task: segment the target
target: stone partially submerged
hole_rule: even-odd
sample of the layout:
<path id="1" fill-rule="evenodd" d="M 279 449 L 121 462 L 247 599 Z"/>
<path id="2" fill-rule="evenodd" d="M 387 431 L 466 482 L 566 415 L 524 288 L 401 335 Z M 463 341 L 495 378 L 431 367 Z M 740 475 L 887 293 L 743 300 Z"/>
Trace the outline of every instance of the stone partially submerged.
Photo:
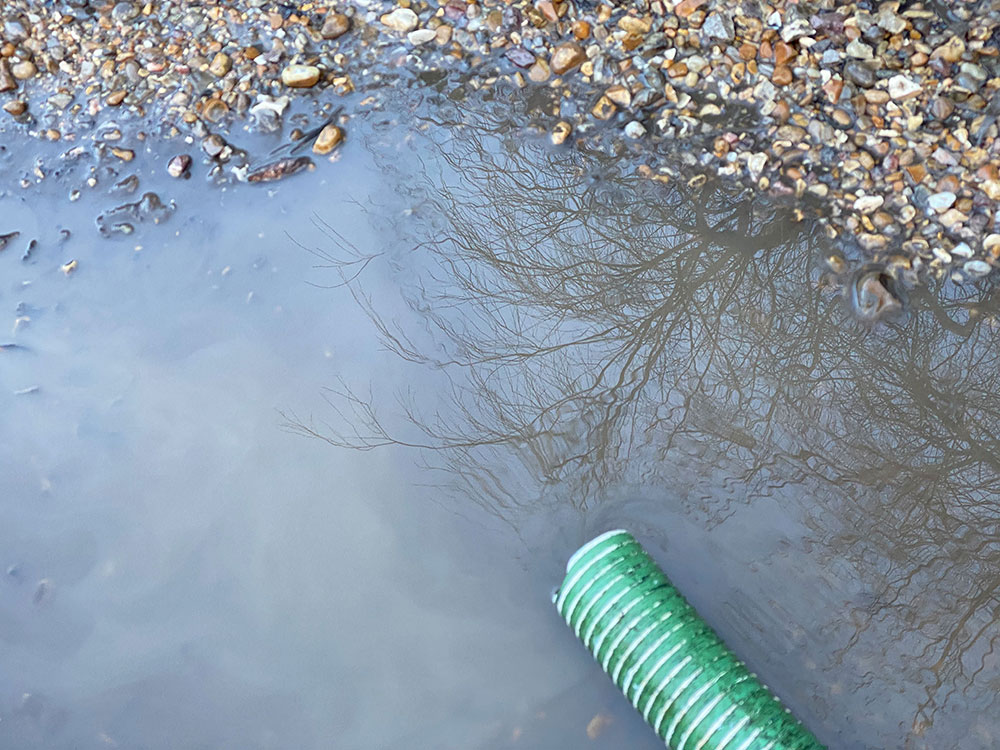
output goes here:
<path id="1" fill-rule="evenodd" d="M 852 313 L 863 322 L 873 324 L 885 319 L 890 319 L 901 315 L 904 310 L 904 291 L 901 285 L 889 272 L 888 268 L 880 263 L 868 263 L 850 274 L 844 289 L 845 299 Z"/>

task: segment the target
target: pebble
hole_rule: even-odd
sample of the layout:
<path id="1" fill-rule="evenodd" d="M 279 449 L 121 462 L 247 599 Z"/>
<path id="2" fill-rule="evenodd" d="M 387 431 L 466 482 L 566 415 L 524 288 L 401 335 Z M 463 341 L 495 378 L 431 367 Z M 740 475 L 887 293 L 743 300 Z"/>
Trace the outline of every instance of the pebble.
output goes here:
<path id="1" fill-rule="evenodd" d="M 538 60 L 529 68 L 528 73 L 529 79 L 537 83 L 546 81 L 550 76 L 550 70 L 548 64 L 543 60 Z"/>
<path id="2" fill-rule="evenodd" d="M 877 16 L 877 22 L 880 27 L 891 34 L 898 34 L 904 31 L 907 25 L 905 20 L 894 12 L 891 6 L 882 6 Z"/>
<path id="3" fill-rule="evenodd" d="M 872 59 L 874 56 L 873 49 L 856 38 L 846 46 L 846 53 L 851 57 L 864 60 Z"/>
<path id="4" fill-rule="evenodd" d="M 521 68 L 529 68 L 534 64 L 536 59 L 535 55 L 521 46 L 516 46 L 508 48 L 503 55 L 515 65 Z"/>
<path id="5" fill-rule="evenodd" d="M 22 100 L 12 100 L 3 104 L 3 109 L 11 115 L 17 117 L 24 114 L 27 110 L 27 104 Z"/>
<path id="6" fill-rule="evenodd" d="M 109 93 L 105 100 L 105 101 L 108 106 L 118 106 L 122 104 L 127 94 L 126 90 L 122 89 Z"/>
<path id="7" fill-rule="evenodd" d="M 324 155 L 330 152 L 344 140 L 344 131 L 339 127 L 332 124 L 328 124 L 321 130 L 312 146 L 312 151 L 317 154 Z"/>
<path id="8" fill-rule="evenodd" d="M 785 42 L 791 42 L 812 35 L 813 31 L 812 27 L 806 19 L 802 18 L 797 18 L 785 23 L 782 27 L 780 33 L 781 39 Z"/>
<path id="9" fill-rule="evenodd" d="M 890 78 L 888 84 L 888 89 L 890 97 L 895 100 L 904 100 L 915 96 L 924 90 L 921 86 L 907 77 L 902 75 L 897 75 Z"/>
<path id="10" fill-rule="evenodd" d="M 289 65 L 282 70 L 281 77 L 283 83 L 287 86 L 294 88 L 306 88 L 314 86 L 319 80 L 320 76 L 320 69 L 312 65 Z"/>
<path id="11" fill-rule="evenodd" d="M 947 191 L 932 194 L 927 200 L 928 207 L 940 213 L 945 211 L 950 208 L 955 202 L 957 194 Z"/>
<path id="12" fill-rule="evenodd" d="M 214 158 L 219 156 L 227 146 L 225 141 L 219 134 L 210 134 L 203 140 L 201 145 L 203 150 L 209 157 Z"/>
<path id="13" fill-rule="evenodd" d="M 624 131 L 626 136 L 633 139 L 638 139 L 643 137 L 646 133 L 645 127 L 640 122 L 632 120 L 625 126 Z"/>
<path id="14" fill-rule="evenodd" d="M 418 46 L 433 41 L 436 37 L 436 30 L 432 29 L 417 29 L 408 33 L 407 36 L 408 41 L 415 46 Z"/>
<path id="15" fill-rule="evenodd" d="M 323 39 L 332 40 L 338 38 L 350 30 L 350 20 L 348 16 L 342 13 L 336 13 L 334 12 L 327 15 L 321 28 L 320 34 Z"/>
<path id="16" fill-rule="evenodd" d="M 961 224 L 968 220 L 968 216 L 957 209 L 953 208 L 944 212 L 938 219 L 943 227 L 950 228 L 956 225 Z"/>
<path id="17" fill-rule="evenodd" d="M 232 61 L 228 54 L 219 51 L 214 57 L 209 67 L 209 72 L 220 78 L 226 75 L 232 69 Z"/>
<path id="18" fill-rule="evenodd" d="M 733 41 L 735 36 L 734 24 L 731 15 L 714 12 L 707 16 L 701 27 L 701 32 L 708 37 L 728 42 Z"/>
<path id="19" fill-rule="evenodd" d="M 867 65 L 856 60 L 852 60 L 845 64 L 843 73 L 847 80 L 863 88 L 868 88 L 874 85 L 876 81 L 876 77 L 874 71 Z"/>
<path id="20" fill-rule="evenodd" d="M 16 90 L 17 86 L 17 80 L 12 74 L 8 63 L 5 58 L 0 57 L 0 93 L 10 91 Z"/>
<path id="21" fill-rule="evenodd" d="M 774 70 L 771 79 L 776 85 L 785 86 L 791 83 L 794 79 L 792 71 L 788 66 L 777 66 Z"/>
<path id="22" fill-rule="evenodd" d="M 956 36 L 951 36 L 946 42 L 935 49 L 931 55 L 931 59 L 939 58 L 951 63 L 959 62 L 966 50 L 966 45 L 963 39 Z"/>
<path id="23" fill-rule="evenodd" d="M 11 71 L 15 79 L 22 80 L 26 80 L 35 76 L 37 72 L 37 68 L 33 62 L 28 60 L 14 64 L 11 68 Z"/>
<path id="24" fill-rule="evenodd" d="M 976 259 L 978 260 L 968 260 L 963 266 L 963 271 L 971 277 L 982 277 L 989 274 L 991 272 L 992 268 L 986 261 Z"/>
<path id="25" fill-rule="evenodd" d="M 416 28 L 418 24 L 418 18 L 415 12 L 408 8 L 396 8 L 395 10 L 381 16 L 379 20 L 385 26 L 394 30 L 402 32 L 408 32 Z"/>
<path id="26" fill-rule="evenodd" d="M 600 120 L 606 120 L 613 116 L 617 109 L 615 104 L 606 96 L 601 96 L 597 102 L 591 110 L 594 117 Z"/>
<path id="27" fill-rule="evenodd" d="M 760 152 L 752 154 L 749 158 L 747 165 L 750 176 L 755 181 L 759 179 L 767 162 L 768 157 L 766 153 Z"/>
<path id="28" fill-rule="evenodd" d="M 191 156 L 187 154 L 179 154 L 170 159 L 167 166 L 167 171 L 170 176 L 175 178 L 179 178 L 187 175 L 189 169 L 192 162 Z"/>
<path id="29" fill-rule="evenodd" d="M 211 99 L 206 102 L 202 111 L 202 116 L 211 123 L 216 123 L 221 121 L 229 111 L 229 107 L 221 99 Z"/>
<path id="30" fill-rule="evenodd" d="M 559 145 L 563 144 L 572 132 L 572 126 L 569 122 L 561 121 L 554 126 L 550 135 L 551 142 L 555 145 Z"/>
<path id="31" fill-rule="evenodd" d="M 854 203 L 854 208 L 863 214 L 867 215 L 872 213 L 882 206 L 884 202 L 884 198 L 879 195 L 865 195 L 856 199 Z"/>
<path id="32" fill-rule="evenodd" d="M 566 42 L 555 47 L 550 58 L 550 64 L 552 71 L 559 75 L 561 75 L 581 65 L 586 59 L 586 55 L 582 47 L 578 44 L 574 42 Z"/>

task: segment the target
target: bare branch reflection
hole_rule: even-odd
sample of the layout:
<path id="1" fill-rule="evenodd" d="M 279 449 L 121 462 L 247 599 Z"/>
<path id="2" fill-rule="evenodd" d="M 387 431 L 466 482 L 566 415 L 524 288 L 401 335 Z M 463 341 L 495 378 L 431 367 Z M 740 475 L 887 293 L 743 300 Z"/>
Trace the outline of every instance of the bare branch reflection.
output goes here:
<path id="1" fill-rule="evenodd" d="M 557 149 L 511 125 L 511 98 L 496 93 L 443 110 L 425 140 L 433 156 L 415 174 L 396 161 L 387 142 L 371 144 L 386 171 L 396 170 L 426 237 L 408 257 L 383 259 L 399 273 L 406 303 L 422 323 L 407 328 L 388 316 L 365 290 L 365 275 L 340 275 L 391 351 L 447 380 L 451 408 L 425 411 L 420 398 L 403 395 L 402 419 L 385 420 L 369 399 L 344 385 L 327 393 L 336 418 L 321 426 L 292 421 L 297 430 L 350 448 L 408 445 L 426 451 L 427 463 L 515 526 L 520 509 L 558 503 L 598 506 L 610 487 L 664 487 L 708 524 L 719 524 L 738 507 L 793 485 L 802 496 L 821 556 L 832 566 L 850 566 L 869 589 L 868 599 L 840 618 L 851 627 L 830 626 L 842 660 L 874 625 L 895 637 L 885 644 L 885 663 L 899 665 L 900 679 L 922 686 L 927 697 L 917 709 L 907 747 L 949 747 L 931 732 L 937 713 L 957 694 L 982 717 L 962 747 L 994 746 L 982 737 L 1000 731 L 996 713 L 1000 596 L 1000 362 L 996 296 L 991 288 L 953 285 L 915 295 L 915 308 L 903 326 L 867 330 L 851 323 L 832 293 L 819 286 L 822 237 L 812 224 L 794 224 L 789 213 L 715 181 L 691 188 L 680 180 L 656 181 L 636 174 L 636 160 L 614 148 L 580 142 L 575 149 Z M 350 269 L 366 259 L 342 237 L 331 233 L 332 259 Z M 871 674 L 859 667 L 857 688 L 870 683 Z"/>

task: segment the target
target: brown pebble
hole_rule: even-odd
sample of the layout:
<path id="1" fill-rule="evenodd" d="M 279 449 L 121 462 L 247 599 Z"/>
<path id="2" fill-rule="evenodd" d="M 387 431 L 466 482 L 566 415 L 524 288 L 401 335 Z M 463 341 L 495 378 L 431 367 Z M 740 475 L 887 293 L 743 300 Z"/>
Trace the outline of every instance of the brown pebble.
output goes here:
<path id="1" fill-rule="evenodd" d="M 839 78 L 831 78 L 822 88 L 828 99 L 831 103 L 836 104 L 839 100 L 844 87 L 844 81 Z"/>
<path id="2" fill-rule="evenodd" d="M 610 87 L 605 91 L 605 96 L 618 106 L 624 108 L 630 107 L 632 100 L 631 92 L 623 85 L 618 84 Z"/>
<path id="3" fill-rule="evenodd" d="M 550 76 L 550 70 L 548 64 L 541 60 L 537 60 L 529 69 L 528 74 L 529 79 L 537 83 L 545 82 Z"/>
<path id="4" fill-rule="evenodd" d="M 317 154 L 324 155 L 330 152 L 344 140 L 344 131 L 339 127 L 332 124 L 327 124 L 318 135 L 312 147 L 312 151 Z"/>
<path id="5" fill-rule="evenodd" d="M 781 65 L 775 67 L 771 80 L 777 85 L 784 86 L 790 84 L 794 79 L 792 71 L 789 67 Z"/>
<path id="6" fill-rule="evenodd" d="M 282 70 L 281 77 L 283 83 L 287 86 L 295 88 L 306 88 L 314 86 L 319 80 L 320 76 L 320 70 L 317 66 L 293 64 L 288 66 Z"/>
<path id="7" fill-rule="evenodd" d="M 0 58 L 0 92 L 3 92 L 16 90 L 17 86 L 17 81 L 12 74 L 10 70 L 9 65 L 6 59 Z"/>
<path id="8" fill-rule="evenodd" d="M 134 151 L 130 149 L 125 149 L 117 147 L 113 147 L 111 150 L 113 155 L 123 161 L 128 162 L 132 161 L 135 155 Z"/>
<path id="9" fill-rule="evenodd" d="M 601 96 L 598 101 L 592 109 L 592 113 L 597 119 L 606 120 L 610 118 L 616 111 L 616 105 L 606 96 Z"/>
<path id="10" fill-rule="evenodd" d="M 574 38 L 580 41 L 587 39 L 590 35 L 591 31 L 591 26 L 587 21 L 577 20 L 572 23 L 571 30 Z"/>
<path id="11" fill-rule="evenodd" d="M 574 42 L 569 42 L 558 45 L 554 48 L 550 59 L 550 65 L 553 72 L 559 76 L 577 67 L 586 60 L 586 55 L 580 45 Z"/>
<path id="12" fill-rule="evenodd" d="M 937 182 L 936 189 L 939 192 L 949 192 L 958 193 L 960 189 L 960 184 L 958 178 L 954 175 L 946 175 Z"/>
<path id="13" fill-rule="evenodd" d="M 551 141 L 555 145 L 560 145 L 565 142 L 565 141 L 572 132 L 572 127 L 570 123 L 565 121 L 561 121 L 554 126 L 550 136 Z"/>
<path id="14" fill-rule="evenodd" d="M 784 99 L 777 101 L 770 115 L 778 122 L 783 123 L 787 122 L 790 117 L 791 113 L 790 105 Z"/>
<path id="15" fill-rule="evenodd" d="M 216 123 L 223 119 L 229 111 L 229 107 L 222 101 L 218 99 L 211 99 L 206 102 L 202 111 L 202 116 L 211 123 Z"/>
<path id="16" fill-rule="evenodd" d="M 652 22 L 650 18 L 639 18 L 631 15 L 627 15 L 618 20 L 618 27 L 630 34 L 635 34 L 639 35 L 648 34 L 651 28 Z"/>
<path id="17" fill-rule="evenodd" d="M 325 19 L 320 32 L 322 37 L 329 40 L 336 39 L 346 33 L 350 28 L 350 19 L 345 14 L 339 13 L 329 13 Z"/>
<path id="18" fill-rule="evenodd" d="M 748 43 L 742 43 L 738 51 L 742 60 L 747 61 L 755 59 L 757 54 L 757 48 L 755 45 Z"/>
<path id="19" fill-rule="evenodd" d="M 535 7 L 540 11 L 547 21 L 554 23 L 560 19 L 556 7 L 551 0 L 540 0 Z"/>
<path id="20" fill-rule="evenodd" d="M 783 41 L 778 41 L 774 47 L 774 61 L 777 66 L 782 66 L 790 60 L 796 57 L 795 49 L 790 45 Z"/>
<path id="21" fill-rule="evenodd" d="M 690 16 L 699 8 L 705 4 L 708 0 L 682 0 L 674 9 L 674 13 L 680 18 L 686 18 Z"/>
<path id="22" fill-rule="evenodd" d="M 231 58 L 223 52 L 219 52 L 215 56 L 209 66 L 209 72 L 218 77 L 223 77 L 231 70 L 232 64 Z"/>
<path id="23" fill-rule="evenodd" d="M 873 104 L 883 104 L 889 101 L 890 97 L 889 93 L 880 89 L 866 89 L 863 94 L 866 101 Z"/>
<path id="24" fill-rule="evenodd" d="M 931 59 L 939 58 L 951 63 L 958 62 L 966 50 L 966 44 L 959 36 L 952 36 L 947 42 L 935 49 L 931 55 Z"/>
<path id="25" fill-rule="evenodd" d="M 910 165 L 904 168 L 914 182 L 915 183 L 919 183 L 923 181 L 927 175 L 927 170 L 923 164 Z"/>
<path id="26" fill-rule="evenodd" d="M 687 75 L 688 71 L 687 63 L 681 62 L 671 64 L 668 70 L 668 75 L 672 78 L 679 78 Z"/>
<path id="27" fill-rule="evenodd" d="M 14 77 L 19 80 L 26 80 L 32 78 L 37 72 L 37 68 L 33 62 L 28 60 L 13 64 L 11 71 Z"/>
<path id="28" fill-rule="evenodd" d="M 117 106 L 121 105 L 127 94 L 127 90 L 122 89 L 109 93 L 105 100 L 105 101 L 108 106 Z"/>
<path id="29" fill-rule="evenodd" d="M 27 104 L 21 100 L 12 100 L 3 104 L 3 109 L 11 115 L 16 117 L 24 114 L 27 110 Z"/>
<path id="30" fill-rule="evenodd" d="M 845 110 L 841 108 L 833 110 L 832 118 L 836 124 L 842 127 L 846 127 L 851 125 L 853 121 L 852 116 Z"/>

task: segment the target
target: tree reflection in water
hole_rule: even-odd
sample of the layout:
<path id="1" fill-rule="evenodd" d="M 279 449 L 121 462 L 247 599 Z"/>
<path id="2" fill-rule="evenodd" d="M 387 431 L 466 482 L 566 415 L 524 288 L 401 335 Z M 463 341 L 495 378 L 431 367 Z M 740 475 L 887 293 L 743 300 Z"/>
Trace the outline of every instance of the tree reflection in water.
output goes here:
<path id="1" fill-rule="evenodd" d="M 735 509 L 793 487 L 809 524 L 813 556 L 831 569 L 846 570 L 869 591 L 865 603 L 819 618 L 822 634 L 835 644 L 837 660 L 849 663 L 856 644 L 874 627 L 883 639 L 879 667 L 854 665 L 855 690 L 892 691 L 919 684 L 921 697 L 891 719 L 882 747 L 995 747 L 1000 725 L 997 715 L 1000 558 L 1000 358 L 991 288 L 952 286 L 915 296 L 915 308 L 901 326 L 867 330 L 853 323 L 821 283 L 822 233 L 730 185 L 651 181 L 637 175 L 635 157 L 597 146 L 557 149 L 510 126 L 512 98 L 495 93 L 440 111 L 424 137 L 430 156 L 415 175 L 387 152 L 390 141 L 370 144 L 385 170 L 396 170 L 422 220 L 426 238 L 409 257 L 394 259 L 408 303 L 423 325 L 404 329 L 365 292 L 366 275 L 349 270 L 369 262 L 330 228 L 336 249 L 323 254 L 368 312 L 384 343 L 400 356 L 438 372 L 450 383 L 451 409 L 423 413 L 419 398 L 405 402 L 408 426 L 389 425 L 368 400 L 345 388 L 329 392 L 339 418 L 323 427 L 298 423 L 298 430 L 356 449 L 403 443 L 426 451 L 428 462 L 510 524 L 548 504 L 599 505 L 623 487 L 665 488 L 704 524 L 721 524 Z"/>

